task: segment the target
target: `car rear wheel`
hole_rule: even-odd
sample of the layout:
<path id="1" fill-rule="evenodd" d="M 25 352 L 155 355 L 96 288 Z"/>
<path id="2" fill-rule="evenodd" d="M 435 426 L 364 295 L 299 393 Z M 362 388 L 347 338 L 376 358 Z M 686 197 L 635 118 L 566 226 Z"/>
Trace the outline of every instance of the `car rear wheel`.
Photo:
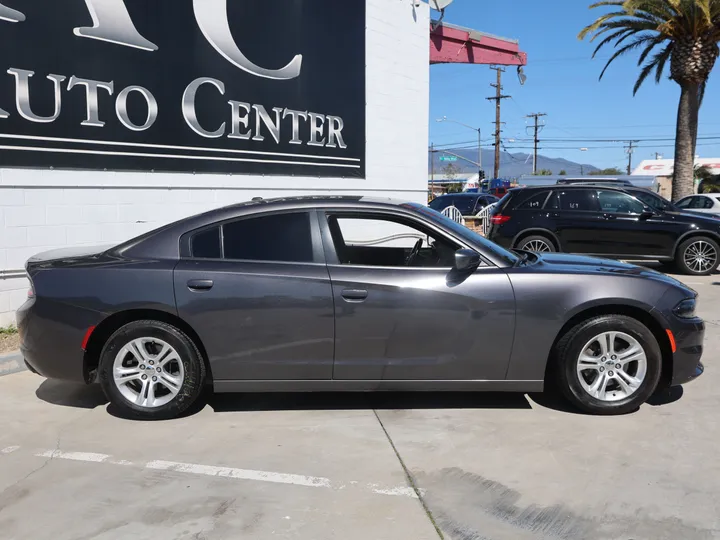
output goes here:
<path id="1" fill-rule="evenodd" d="M 556 349 L 556 358 L 559 363 L 557 372 L 560 389 L 573 404 L 585 412 L 601 415 L 623 414 L 634 411 L 651 396 L 657 387 L 661 372 L 662 356 L 657 340 L 651 331 L 638 320 L 622 315 L 604 315 L 589 319 L 575 326 L 561 338 Z"/>
<path id="2" fill-rule="evenodd" d="M 555 252 L 556 250 L 552 241 L 547 237 L 540 235 L 533 235 L 522 239 L 518 245 L 519 249 L 533 252 L 544 253 Z"/>
<path id="3" fill-rule="evenodd" d="M 129 323 L 115 332 L 105 345 L 100 360 L 99 379 L 109 401 L 127 416 L 144 419 L 166 419 L 175 417 L 186 411 L 200 396 L 205 378 L 205 368 L 203 360 L 195 344 L 183 332 L 171 325 L 157 321 L 146 320 Z"/>
<path id="4" fill-rule="evenodd" d="M 693 237 L 682 243 L 678 249 L 676 263 L 680 268 L 683 273 L 691 275 L 708 275 L 715 271 L 720 263 L 720 248 L 716 242 L 712 239 L 707 237 Z"/>

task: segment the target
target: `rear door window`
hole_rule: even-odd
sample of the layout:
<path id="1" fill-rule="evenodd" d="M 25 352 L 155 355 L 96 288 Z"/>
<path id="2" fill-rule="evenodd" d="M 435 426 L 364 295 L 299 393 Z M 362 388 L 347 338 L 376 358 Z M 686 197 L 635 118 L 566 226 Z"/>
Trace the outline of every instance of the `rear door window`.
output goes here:
<path id="1" fill-rule="evenodd" d="M 550 194 L 549 190 L 543 191 L 532 194 L 530 197 L 519 203 L 519 205 L 515 208 L 518 210 L 538 210 L 543 208 L 547 199 Z"/>
<path id="2" fill-rule="evenodd" d="M 248 218 L 229 223 L 223 224 L 223 237 L 224 255 L 226 259 L 277 262 L 291 262 L 308 263 L 314 260 L 310 218 L 309 213 L 305 212 L 277 214 Z"/>
<path id="3" fill-rule="evenodd" d="M 588 189 L 566 189 L 558 192 L 559 195 L 560 209 L 564 211 L 600 211 L 600 205 L 598 199 L 597 191 Z"/>

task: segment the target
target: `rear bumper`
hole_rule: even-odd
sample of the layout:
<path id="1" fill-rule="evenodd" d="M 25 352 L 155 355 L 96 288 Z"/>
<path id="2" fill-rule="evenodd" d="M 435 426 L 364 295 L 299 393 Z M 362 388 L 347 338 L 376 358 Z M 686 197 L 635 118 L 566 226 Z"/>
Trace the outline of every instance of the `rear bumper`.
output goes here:
<path id="1" fill-rule="evenodd" d="M 676 342 L 676 351 L 673 355 L 673 370 L 671 384 L 676 385 L 685 384 L 699 377 L 704 371 L 704 366 L 701 362 L 705 330 L 705 323 L 700 319 L 682 320 L 672 316 L 670 327 Z"/>
<path id="2" fill-rule="evenodd" d="M 16 315 L 21 342 L 20 350 L 29 369 L 33 372 L 47 378 L 58 379 L 82 383 L 87 382 L 84 353 L 81 347 L 83 338 L 87 328 L 92 325 L 90 313 L 67 306 L 62 306 L 65 311 L 78 312 L 67 317 L 59 318 L 54 316 L 56 307 L 52 302 L 30 299 L 18 310 Z"/>

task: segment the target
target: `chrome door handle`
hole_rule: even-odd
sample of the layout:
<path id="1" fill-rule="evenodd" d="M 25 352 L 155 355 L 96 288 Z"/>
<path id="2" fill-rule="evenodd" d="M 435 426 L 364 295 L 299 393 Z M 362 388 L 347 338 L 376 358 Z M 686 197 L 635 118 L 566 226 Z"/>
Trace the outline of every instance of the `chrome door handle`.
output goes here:
<path id="1" fill-rule="evenodd" d="M 213 287 L 214 283 L 212 280 L 204 279 L 195 279 L 193 280 L 189 280 L 187 283 L 188 288 L 195 291 L 205 291 L 209 290 Z"/>
<path id="2" fill-rule="evenodd" d="M 368 291 L 363 289 L 344 289 L 341 294 L 343 298 L 347 301 L 352 302 L 361 302 L 368 298 Z"/>

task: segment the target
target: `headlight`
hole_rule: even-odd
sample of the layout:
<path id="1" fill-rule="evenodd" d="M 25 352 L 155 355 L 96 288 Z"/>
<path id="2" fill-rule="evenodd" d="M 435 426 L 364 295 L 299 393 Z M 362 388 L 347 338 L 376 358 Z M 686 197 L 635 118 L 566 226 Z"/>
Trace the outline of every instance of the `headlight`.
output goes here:
<path id="1" fill-rule="evenodd" d="M 678 317 L 688 319 L 696 317 L 696 306 L 697 304 L 696 299 L 687 299 L 682 301 L 674 308 L 673 313 Z"/>

